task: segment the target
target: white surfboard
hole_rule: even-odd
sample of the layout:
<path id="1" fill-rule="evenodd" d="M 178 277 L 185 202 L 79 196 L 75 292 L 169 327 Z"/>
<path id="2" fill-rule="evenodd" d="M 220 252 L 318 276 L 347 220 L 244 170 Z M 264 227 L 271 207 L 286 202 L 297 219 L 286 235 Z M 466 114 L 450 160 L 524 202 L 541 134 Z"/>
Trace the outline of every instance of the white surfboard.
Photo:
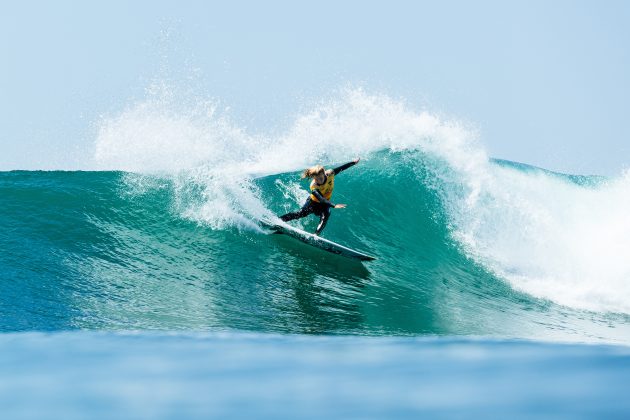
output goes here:
<path id="1" fill-rule="evenodd" d="M 290 236 L 307 244 L 332 253 L 363 261 L 370 261 L 376 258 L 321 237 L 294 227 L 280 220 L 275 221 L 261 220 L 260 223 L 264 226 L 276 232 Z"/>

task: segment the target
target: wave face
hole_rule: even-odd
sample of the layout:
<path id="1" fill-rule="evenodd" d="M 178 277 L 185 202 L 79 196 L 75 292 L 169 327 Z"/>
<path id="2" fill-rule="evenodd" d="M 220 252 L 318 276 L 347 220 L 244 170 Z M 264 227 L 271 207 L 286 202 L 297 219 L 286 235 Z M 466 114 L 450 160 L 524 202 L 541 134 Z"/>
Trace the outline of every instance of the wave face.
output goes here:
<path id="1" fill-rule="evenodd" d="M 512 162 L 489 159 L 469 127 L 425 113 L 412 112 L 399 102 L 358 91 L 349 91 L 303 115 L 282 135 L 250 135 L 206 103 L 183 107 L 162 97 L 136 104 L 117 117 L 102 120 L 94 154 L 98 172 L 8 172 L 0 174 L 0 245 L 2 330 L 113 329 L 154 329 L 235 330 L 329 334 L 463 334 L 587 341 L 630 341 L 630 176 L 614 178 L 563 175 Z M 378 256 L 377 261 L 364 265 L 316 250 L 281 235 L 270 235 L 258 228 L 257 219 L 299 208 L 308 193 L 299 179 L 299 170 L 314 163 L 337 164 L 361 155 L 361 163 L 338 176 L 334 200 L 349 204 L 345 210 L 334 210 L 324 237 Z M 301 228 L 314 229 L 316 219 L 299 220 Z"/>

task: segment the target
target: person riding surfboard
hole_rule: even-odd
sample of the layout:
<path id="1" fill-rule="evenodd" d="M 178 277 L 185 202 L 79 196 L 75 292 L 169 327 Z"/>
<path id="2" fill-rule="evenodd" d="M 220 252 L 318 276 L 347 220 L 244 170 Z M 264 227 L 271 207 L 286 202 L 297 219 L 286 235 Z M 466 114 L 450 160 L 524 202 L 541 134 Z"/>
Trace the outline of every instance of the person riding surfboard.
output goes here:
<path id="1" fill-rule="evenodd" d="M 326 170 L 322 165 L 317 165 L 304 170 L 301 177 L 303 179 L 308 178 L 312 179 L 310 186 L 311 194 L 300 210 L 288 213 L 279 218 L 285 222 L 301 218 L 314 214 L 320 217 L 320 221 L 314 234 L 319 235 L 325 227 L 330 216 L 330 209 L 334 208 L 338 209 L 346 207 L 346 204 L 334 204 L 330 201 L 333 193 L 335 176 L 341 172 L 353 166 L 359 162 L 361 158 L 357 158 L 352 161 L 330 170 Z"/>

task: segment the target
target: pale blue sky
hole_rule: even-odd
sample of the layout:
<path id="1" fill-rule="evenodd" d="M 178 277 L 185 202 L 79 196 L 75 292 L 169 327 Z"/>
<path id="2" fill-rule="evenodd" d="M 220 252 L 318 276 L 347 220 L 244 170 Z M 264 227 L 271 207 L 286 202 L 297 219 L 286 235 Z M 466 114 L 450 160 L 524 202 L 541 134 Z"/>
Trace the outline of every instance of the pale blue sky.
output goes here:
<path id="1" fill-rule="evenodd" d="M 615 174 L 630 164 L 630 127 L 628 123 L 630 86 L 630 2 L 617 1 L 475 1 L 378 1 L 257 2 L 147 1 L 58 1 L 53 2 L 17 1 L 2 3 L 0 16 L 0 169 L 73 168 L 88 166 L 98 116 L 119 112 L 142 95 L 152 79 L 162 77 L 181 82 L 194 75 L 196 95 L 220 99 L 237 122 L 252 131 L 278 129 L 294 117 L 302 105 L 350 84 L 405 100 L 412 106 L 471 122 L 479 127 L 481 140 L 491 155 L 573 173 Z"/>

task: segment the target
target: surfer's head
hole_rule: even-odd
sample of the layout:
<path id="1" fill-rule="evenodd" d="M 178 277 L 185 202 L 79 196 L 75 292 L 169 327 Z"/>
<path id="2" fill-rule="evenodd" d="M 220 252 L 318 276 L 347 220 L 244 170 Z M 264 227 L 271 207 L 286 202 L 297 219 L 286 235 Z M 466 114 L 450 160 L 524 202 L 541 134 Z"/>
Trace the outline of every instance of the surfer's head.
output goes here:
<path id="1" fill-rule="evenodd" d="M 302 178 L 310 178 L 315 179 L 316 182 L 320 184 L 324 182 L 326 177 L 325 172 L 325 168 L 321 165 L 316 165 L 305 170 L 304 170 L 302 174 Z"/>

